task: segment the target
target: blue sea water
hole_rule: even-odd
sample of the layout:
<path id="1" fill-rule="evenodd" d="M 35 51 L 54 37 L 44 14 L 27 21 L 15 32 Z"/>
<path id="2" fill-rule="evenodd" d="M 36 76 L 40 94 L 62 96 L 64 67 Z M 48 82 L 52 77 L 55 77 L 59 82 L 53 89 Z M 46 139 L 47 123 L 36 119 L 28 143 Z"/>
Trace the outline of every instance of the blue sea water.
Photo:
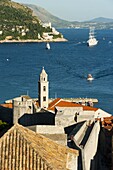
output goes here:
<path id="1" fill-rule="evenodd" d="M 86 42 L 88 38 L 88 29 L 62 29 L 58 31 L 60 31 L 68 41 L 66 42 L 62 42 L 50 43 L 51 50 L 45 50 L 46 43 L 12 43 L 0 44 L 0 103 L 3 103 L 5 100 L 13 98 L 21 95 L 25 95 L 29 93 L 30 97 L 37 98 L 38 96 L 38 83 L 39 75 L 41 71 L 43 66 L 48 74 L 49 82 L 49 89 L 50 91 L 49 96 L 53 98 L 56 97 L 66 98 L 65 97 L 74 98 L 78 97 L 97 98 L 100 102 L 94 107 L 98 107 L 108 112 L 113 113 L 113 30 L 96 30 L 96 35 L 99 42 L 97 46 L 91 48 L 87 46 Z M 89 82 L 85 79 L 90 72 L 93 76 L 95 81 Z"/>

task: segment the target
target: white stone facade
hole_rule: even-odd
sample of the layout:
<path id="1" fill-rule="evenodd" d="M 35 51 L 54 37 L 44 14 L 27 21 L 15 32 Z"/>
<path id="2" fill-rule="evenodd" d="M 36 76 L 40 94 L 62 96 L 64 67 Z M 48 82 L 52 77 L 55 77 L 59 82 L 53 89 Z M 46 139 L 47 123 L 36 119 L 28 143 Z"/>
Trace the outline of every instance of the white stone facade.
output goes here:
<path id="1" fill-rule="evenodd" d="M 43 134 L 42 135 L 47 137 L 55 141 L 56 142 L 65 146 L 67 145 L 67 136 L 64 131 L 64 128 L 61 126 L 46 125 L 36 125 L 32 126 L 28 126 L 27 128 L 39 134 Z"/>
<path id="2" fill-rule="evenodd" d="M 39 78 L 38 88 L 40 89 L 38 90 L 39 96 L 39 104 L 40 108 L 46 108 L 44 109 L 48 108 L 48 103 L 49 89 L 48 91 L 49 87 L 48 76 L 44 69 L 45 68 L 43 68 Z"/>
<path id="3" fill-rule="evenodd" d="M 95 118 L 101 118 L 106 117 L 110 117 L 111 115 L 112 114 L 108 113 L 105 111 L 101 109 L 98 109 L 95 113 Z"/>
<path id="4" fill-rule="evenodd" d="M 74 107 L 76 108 L 70 107 L 56 107 L 57 112 L 55 118 L 55 123 L 57 126 L 61 126 L 65 127 L 71 125 L 75 123 L 75 116 L 76 112 L 81 112 L 82 111 L 82 107 Z"/>
<path id="5" fill-rule="evenodd" d="M 88 120 L 94 120 L 96 118 L 110 117 L 112 115 L 100 109 L 95 110 L 97 111 L 91 110 L 84 110 L 83 107 L 59 107 L 57 106 L 55 107 L 56 109 L 55 123 L 57 126 L 61 126 L 65 127 L 73 124 L 76 123 Z"/>
<path id="6" fill-rule="evenodd" d="M 14 124 L 18 123 L 18 119 L 24 115 L 25 113 L 32 114 L 33 114 L 33 108 L 34 108 L 33 104 L 33 100 L 31 99 L 26 99 L 26 98 L 22 96 L 20 97 L 19 97 L 14 100 L 13 101 L 13 122 Z"/>

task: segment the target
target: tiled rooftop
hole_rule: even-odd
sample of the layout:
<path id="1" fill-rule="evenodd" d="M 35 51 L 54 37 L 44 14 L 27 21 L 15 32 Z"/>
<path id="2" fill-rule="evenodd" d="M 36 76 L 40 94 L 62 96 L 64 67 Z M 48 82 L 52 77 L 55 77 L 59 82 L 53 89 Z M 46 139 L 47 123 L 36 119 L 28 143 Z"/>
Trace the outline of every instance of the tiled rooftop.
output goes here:
<path id="1" fill-rule="evenodd" d="M 97 111 L 99 109 L 97 108 L 96 108 L 88 106 L 82 106 L 83 108 L 83 110 L 92 111 Z"/>
<path id="2" fill-rule="evenodd" d="M 55 110 L 55 108 L 56 106 L 61 107 L 81 107 L 84 109 L 82 110 L 92 111 L 90 110 L 95 111 L 99 109 L 97 108 L 96 108 L 88 106 L 84 106 L 81 104 L 74 103 L 72 102 L 62 100 L 64 99 L 58 98 L 56 99 L 49 104 L 48 110 Z"/>
<path id="3" fill-rule="evenodd" d="M 102 122 L 102 126 L 106 129 L 109 130 L 113 130 L 113 116 L 109 117 L 107 117 L 103 118 Z"/>
<path id="4" fill-rule="evenodd" d="M 5 104 L 0 104 L 0 106 L 7 108 L 13 108 L 13 104 L 11 103 L 3 103 Z"/>
<path id="5" fill-rule="evenodd" d="M 82 110 L 86 110 L 89 111 L 87 110 L 92 111 L 90 110 L 95 111 L 99 109 L 97 108 L 92 107 L 88 106 L 85 106 L 81 104 L 74 103 L 72 102 L 62 100 L 64 99 L 58 98 L 54 100 L 50 103 L 49 104 L 48 110 L 50 110 L 54 111 L 56 106 L 61 107 L 81 107 L 84 109 Z M 13 104 L 11 103 L 7 103 L 5 104 L 1 104 L 1 106 L 8 108 L 13 108 Z M 39 104 L 36 100 L 35 105 L 39 107 Z"/>
<path id="6" fill-rule="evenodd" d="M 48 110 L 54 110 L 56 104 L 60 102 L 61 98 L 58 98 L 54 100 L 50 103 L 49 104 Z"/>
<path id="7" fill-rule="evenodd" d="M 0 139 L 0 170 L 28 170 L 26 169 L 33 170 L 67 170 L 67 160 L 69 156 L 75 157 L 78 156 L 78 151 L 74 150 L 58 144 L 49 139 L 30 130 L 18 124 L 16 124 L 6 133 Z"/>

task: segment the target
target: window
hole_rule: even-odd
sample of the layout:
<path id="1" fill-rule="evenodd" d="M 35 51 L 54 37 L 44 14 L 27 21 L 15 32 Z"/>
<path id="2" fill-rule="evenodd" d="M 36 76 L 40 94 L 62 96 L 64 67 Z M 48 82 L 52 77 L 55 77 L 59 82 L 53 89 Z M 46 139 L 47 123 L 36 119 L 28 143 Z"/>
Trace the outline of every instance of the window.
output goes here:
<path id="1" fill-rule="evenodd" d="M 43 101 L 46 101 L 46 96 L 44 96 L 43 99 Z"/>
<path id="2" fill-rule="evenodd" d="M 43 91 L 46 91 L 46 86 L 43 86 Z"/>
<path id="3" fill-rule="evenodd" d="M 45 82 L 45 77 L 44 80 Z"/>

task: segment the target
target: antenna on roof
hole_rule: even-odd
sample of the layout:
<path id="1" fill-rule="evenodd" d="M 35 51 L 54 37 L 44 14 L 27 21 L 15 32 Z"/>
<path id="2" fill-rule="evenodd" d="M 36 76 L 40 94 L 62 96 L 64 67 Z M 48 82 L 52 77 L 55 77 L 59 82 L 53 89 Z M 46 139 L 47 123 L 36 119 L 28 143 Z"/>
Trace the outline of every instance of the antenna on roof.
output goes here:
<path id="1" fill-rule="evenodd" d="M 27 97 L 29 94 L 29 90 L 27 90 Z"/>
<path id="2" fill-rule="evenodd" d="M 57 97 L 57 93 L 55 91 L 55 100 Z"/>

